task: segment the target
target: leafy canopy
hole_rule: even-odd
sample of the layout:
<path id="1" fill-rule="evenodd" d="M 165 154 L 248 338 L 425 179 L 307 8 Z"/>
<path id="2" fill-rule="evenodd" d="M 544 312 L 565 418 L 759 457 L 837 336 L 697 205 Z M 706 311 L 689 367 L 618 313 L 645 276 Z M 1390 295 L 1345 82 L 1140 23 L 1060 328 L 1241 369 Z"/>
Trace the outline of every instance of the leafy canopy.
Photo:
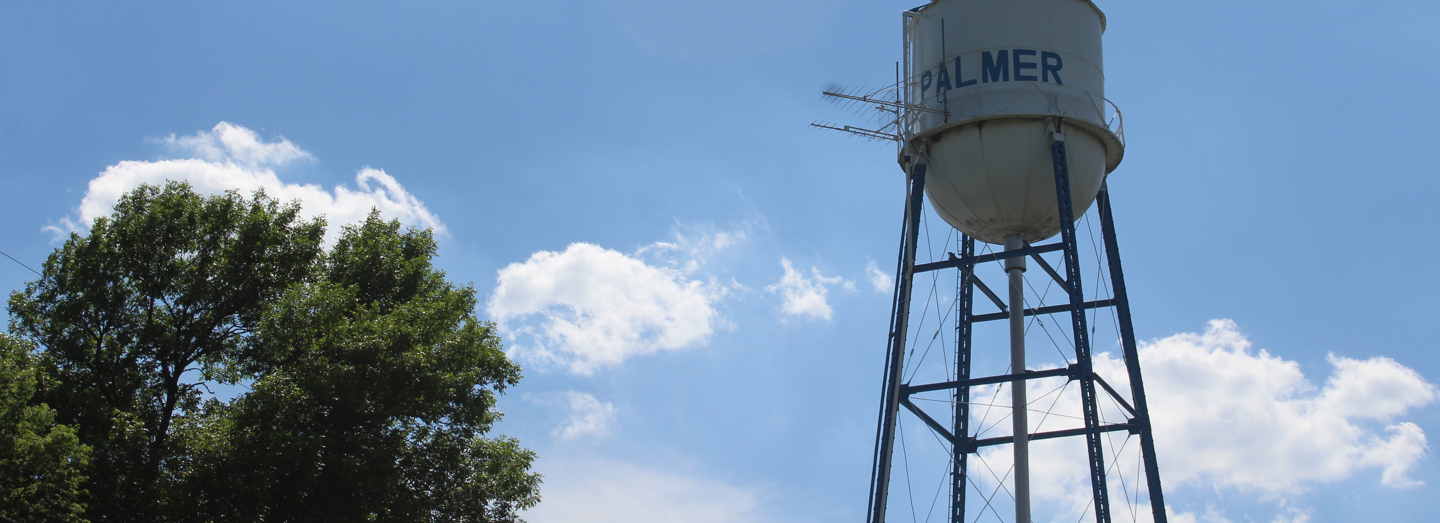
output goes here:
<path id="1" fill-rule="evenodd" d="M 82 469 L 87 465 L 90 448 L 80 445 L 73 428 L 56 424 L 54 411 L 44 404 L 31 404 L 39 378 L 28 343 L 0 333 L 0 514 L 19 521 L 34 522 L 79 522 L 84 508 L 80 493 L 85 477 Z"/>
<path id="2" fill-rule="evenodd" d="M 255 350 L 245 370 L 254 380 L 251 392 L 222 410 L 228 421 L 206 427 L 211 456 L 194 473 L 206 494 L 199 496 L 217 519 L 257 520 L 418 521 L 437 513 L 456 521 L 515 521 L 515 511 L 538 502 L 538 476 L 526 471 L 534 455 L 509 438 L 482 438 L 496 420 L 495 395 L 518 382 L 520 369 L 505 357 L 493 327 L 475 318 L 475 289 L 451 285 L 430 263 L 436 247 L 430 231 L 400 232 L 399 222 L 384 222 L 374 213 L 362 226 L 348 228 L 329 255 L 320 281 L 290 289 L 261 319 Z"/>
<path id="3" fill-rule="evenodd" d="M 495 398 L 520 380 L 520 369 L 506 358 L 493 326 L 475 317 L 475 289 L 453 285 L 431 263 L 437 246 L 430 231 L 407 230 L 372 213 L 364 223 L 346 229 L 327 254 L 322 247 L 324 221 L 300 219 L 297 205 L 283 205 L 259 192 L 248 198 L 233 192 L 217 196 L 199 196 L 187 184 L 171 182 L 164 187 L 143 186 L 122 198 L 111 217 L 97 220 L 87 235 L 72 235 L 45 263 L 42 277 L 10 297 L 11 331 L 37 345 L 34 366 L 43 376 L 27 404 L 54 407 L 54 421 L 91 450 L 88 466 L 78 457 L 71 492 L 90 520 L 247 520 L 516 521 L 515 512 L 538 502 L 539 476 L 528 471 L 534 455 L 509 437 L 484 437 L 498 417 Z M 224 383 L 245 391 L 229 401 L 205 399 L 201 392 Z"/>

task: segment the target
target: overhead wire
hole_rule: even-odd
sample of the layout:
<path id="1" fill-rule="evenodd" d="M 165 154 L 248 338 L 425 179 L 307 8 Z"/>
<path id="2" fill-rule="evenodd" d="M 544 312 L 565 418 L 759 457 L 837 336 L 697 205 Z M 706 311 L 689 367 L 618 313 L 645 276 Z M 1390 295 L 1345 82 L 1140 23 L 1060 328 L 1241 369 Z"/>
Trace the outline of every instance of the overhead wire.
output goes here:
<path id="1" fill-rule="evenodd" d="M 995 470 L 991 466 L 979 452 L 975 452 L 975 456 L 976 460 L 981 460 L 981 464 L 985 466 L 985 470 L 992 474 L 990 476 L 995 478 L 995 488 L 991 488 L 991 493 L 986 497 L 984 492 L 980 495 L 985 498 L 985 506 L 995 514 L 995 518 L 1004 522 L 998 511 L 994 506 L 995 497 L 999 495 L 999 491 L 1005 490 L 1005 496 L 1009 496 L 1010 501 L 1015 501 L 1015 494 L 1011 494 L 1010 488 L 1005 488 L 1005 481 L 1015 469 L 1014 464 L 1006 471 L 1004 479 L 995 474 Z M 979 517 L 984 516 L 984 509 L 981 509 L 981 516 L 975 516 L 976 522 L 979 522 Z"/>
<path id="2" fill-rule="evenodd" d="M 966 476 L 967 482 L 985 502 L 976 515 L 972 523 L 978 523 L 979 519 L 984 516 L 987 509 L 993 514 L 998 522 L 1004 523 L 1003 519 L 992 505 L 991 500 L 995 494 L 998 494 L 998 490 L 992 492 L 992 494 L 989 498 L 980 488 L 977 481 L 972 478 L 967 471 Z"/>
<path id="3" fill-rule="evenodd" d="M 1120 455 L 1134 437 L 1127 434 L 1125 439 L 1114 453 L 1114 458 L 1110 467 L 1107 468 L 1106 475 L 1108 479 L 1110 470 L 1113 469 L 1117 478 L 1119 479 L 1122 493 L 1126 496 L 1126 502 L 1127 508 L 1131 513 L 1132 521 L 1136 519 L 1136 513 L 1134 505 L 1139 503 L 1137 498 L 1133 505 L 1124 476 L 1119 467 Z M 1111 442 L 1113 447 L 1113 439 Z"/>
<path id="4" fill-rule="evenodd" d="M 1064 414 L 1054 414 L 1053 411 L 1060 398 L 1063 397 L 1064 390 L 1072 382 L 1068 380 L 1062 385 L 1060 393 L 1056 395 L 1050 406 L 1042 416 L 1039 422 L 1037 422 L 1035 429 L 1037 432 L 1041 428 L 1046 420 L 1051 416 L 1074 419 L 1083 421 L 1083 417 L 1063 415 Z"/>
<path id="5" fill-rule="evenodd" d="M 948 470 L 942 472 L 941 480 L 938 483 L 935 495 L 933 497 L 925 519 L 926 522 L 930 521 L 930 518 L 933 514 L 935 507 L 938 503 L 939 497 L 944 488 L 945 484 L 944 478 L 949 474 Z"/>
<path id="6" fill-rule="evenodd" d="M 1114 298 L 1111 294 L 1111 282 L 1104 269 L 1108 266 L 1101 249 L 1095 242 L 1095 237 L 1092 223 L 1088 212 L 1084 217 L 1090 242 L 1097 261 L 1095 293 L 1095 300 L 1098 301 L 1101 297 L 1102 290 L 1106 299 Z M 1107 308 L 1112 321 L 1112 326 L 1115 330 L 1118 339 L 1119 335 L 1118 316 L 1113 305 Z M 1098 307 L 1091 310 L 1091 335 L 1094 336 L 1099 311 Z M 1097 213 L 1103 209 L 1097 209 Z"/>
<path id="7" fill-rule="evenodd" d="M 935 340 L 940 337 L 943 330 L 944 319 L 938 319 L 939 325 L 934 336 L 930 339 L 925 352 L 918 361 L 913 358 L 915 350 L 918 345 L 918 336 L 910 339 L 911 345 L 908 352 L 908 360 L 905 366 L 910 371 L 911 379 L 919 371 L 921 364 L 927 355 Z M 924 332 L 924 327 L 931 303 L 935 303 L 937 315 L 941 306 L 939 302 L 938 287 L 938 271 L 931 274 L 931 286 L 920 315 L 920 321 L 915 328 L 916 333 Z M 923 229 L 929 256 L 934 259 L 933 241 L 928 229 L 928 213 L 923 212 L 925 206 L 922 200 L 922 212 L 920 221 Z M 947 235 L 945 242 L 948 246 L 949 239 L 954 233 L 953 227 Z M 949 316 L 948 310 L 944 318 Z M 914 364 L 913 371 L 909 368 Z"/>
<path id="8" fill-rule="evenodd" d="M 943 490 L 945 483 L 944 478 L 950 474 L 947 466 L 947 469 L 942 471 L 942 477 L 937 486 L 936 494 L 934 496 L 926 517 L 925 521 L 929 521 L 931 516 L 938 501 L 940 494 Z M 944 441 L 940 439 L 939 434 L 932 430 L 930 432 L 936 441 L 941 445 L 942 449 L 946 450 L 950 457 L 950 464 L 955 458 L 955 453 L 952 446 L 946 445 Z"/>
<path id="9" fill-rule="evenodd" d="M 904 466 L 906 480 L 907 494 L 909 499 L 909 503 L 912 514 L 912 521 L 916 520 L 913 491 L 908 460 L 908 453 L 905 442 L 905 438 L 903 429 L 903 425 L 897 418 L 896 423 L 902 450 L 902 462 Z"/>
<path id="10" fill-rule="evenodd" d="M 997 482 L 997 488 L 992 489 L 989 495 L 979 489 L 978 484 L 975 488 L 976 492 L 985 500 L 984 506 L 981 508 L 980 513 L 976 515 L 974 522 L 978 523 L 979 519 L 983 516 L 987 508 L 996 518 L 998 522 L 1004 523 L 1004 519 L 1000 515 L 993 505 L 993 500 L 998 494 L 1001 486 L 1003 486 L 1003 482 Z"/>
<path id="11" fill-rule="evenodd" d="M 1036 314 L 1031 317 L 1031 325 L 1038 324 L 1049 340 L 1068 366 L 1071 362 L 1052 335 L 1042 319 L 1046 315 Z M 1054 283 L 1053 279 L 1048 279 L 1046 287 L 1043 294 L 1035 290 L 1029 279 L 1024 279 L 1028 287 L 1029 285 L 1031 291 L 1039 297 L 1035 309 L 1045 306 L 1045 300 Z M 1069 338 L 1064 333 L 1063 329 L 1061 329 L 1060 335 L 1072 346 Z M 1029 333 L 1029 327 L 1027 326 L 1026 332 Z"/>
<path id="12" fill-rule="evenodd" d="M 990 473 L 992 478 L 995 478 L 997 487 L 995 493 L 1003 489 L 1009 497 L 1014 501 L 1014 496 L 1012 492 L 1004 486 L 1004 480 L 1009 478 L 1012 471 L 1013 473 L 1013 465 L 1008 469 L 1003 477 L 997 475 L 984 458 L 982 454 L 977 452 L 975 455 Z"/>
<path id="13" fill-rule="evenodd" d="M 1131 513 L 1133 521 L 1135 514 L 1134 509 L 1131 505 L 1132 501 L 1122 470 L 1118 466 L 1121 454 L 1133 437 L 1127 432 L 1126 437 L 1117 448 L 1115 444 L 1113 431 L 1105 433 L 1107 446 L 1111 449 L 1112 463 L 1105 471 L 1105 476 L 1108 480 L 1112 468 L 1120 483 L 1121 491 L 1126 497 L 1127 508 Z M 1106 410 L 1098 406 L 1096 410 L 1102 424 L 1108 424 L 1105 415 Z M 1109 394 L 1104 395 L 1110 399 L 1111 406 L 1116 410 L 1122 409 L 1114 397 Z"/>
<path id="14" fill-rule="evenodd" d="M 1047 414 L 1051 416 L 1077 420 L 1083 420 L 1082 417 L 1068 415 L 1056 413 L 1039 409 L 1027 408 L 1027 411 L 1042 414 Z M 966 404 L 974 406 L 981 406 L 1010 409 L 1011 405 L 1004 405 L 974 402 L 963 402 Z M 939 403 L 954 404 L 953 400 L 948 400 L 918 397 L 912 397 L 913 400 Z M 1002 421 L 1008 418 L 1002 418 L 998 421 Z M 1039 399 L 1031 401 L 1032 404 Z"/>
<path id="15" fill-rule="evenodd" d="M 0 255 L 3 255 L 21 266 L 29 270 L 39 276 L 44 277 L 44 275 L 38 271 L 32 268 L 24 263 L 4 252 L 0 250 Z"/>
<path id="16" fill-rule="evenodd" d="M 1139 512 L 1139 506 L 1138 508 L 1140 494 L 1139 490 L 1140 483 L 1139 479 L 1141 474 L 1141 465 L 1144 459 L 1136 459 L 1136 468 L 1134 477 L 1137 481 L 1134 481 L 1134 497 L 1136 508 L 1135 512 Z M 1132 513 L 1132 521 L 1138 521 L 1138 516 Z"/>
<path id="17" fill-rule="evenodd" d="M 942 346 L 946 344 L 943 334 L 945 327 L 945 323 L 956 310 L 956 300 L 952 300 L 949 308 L 945 311 L 944 316 L 940 315 L 940 307 L 938 295 L 938 283 L 932 286 L 931 295 L 936 306 L 937 322 L 937 327 L 920 359 L 914 359 L 906 366 L 915 365 L 910 370 L 910 377 L 905 380 L 906 383 L 910 382 L 919 371 L 921 366 L 938 339 Z M 921 323 L 917 327 L 917 332 L 924 326 L 924 314 L 928 314 L 930 301 L 923 310 Z M 913 356 L 914 350 L 913 345 L 909 355 Z M 914 342 L 918 345 L 918 339 Z M 948 364 L 948 358 L 944 361 Z"/>

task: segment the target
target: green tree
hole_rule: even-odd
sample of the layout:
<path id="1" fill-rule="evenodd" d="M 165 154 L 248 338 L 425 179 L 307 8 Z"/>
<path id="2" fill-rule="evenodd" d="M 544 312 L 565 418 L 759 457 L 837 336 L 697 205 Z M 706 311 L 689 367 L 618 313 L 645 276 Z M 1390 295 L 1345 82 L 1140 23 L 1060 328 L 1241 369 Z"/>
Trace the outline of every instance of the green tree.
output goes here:
<path id="1" fill-rule="evenodd" d="M 55 424 L 55 411 L 44 405 L 30 405 L 40 376 L 35 367 L 29 344 L 0 333 L 0 515 L 23 522 L 82 522 L 83 503 L 81 485 L 85 478 L 82 472 L 91 449 L 79 444 L 74 428 Z"/>
<path id="2" fill-rule="evenodd" d="M 163 187 L 144 186 L 122 197 L 111 217 L 96 220 L 87 235 L 74 234 L 44 262 L 43 276 L 10 298 L 11 331 L 41 345 L 43 363 L 51 377 L 39 391 L 39 399 L 55 408 L 59 421 L 75 427 L 82 442 L 94 448 L 92 473 L 86 487 L 91 495 L 88 515 L 95 520 L 154 520 L 176 465 L 184 462 L 185 450 L 173 448 L 170 439 L 177 416 L 198 409 L 198 383 L 185 383 L 187 372 L 201 370 L 208 376 L 223 378 L 248 341 L 263 312 L 285 289 L 310 275 L 321 250 L 324 222 L 300 220 L 297 205 L 283 205 L 259 192 L 247 199 L 236 193 L 203 197 L 183 183 L 172 182 Z"/>
<path id="3" fill-rule="evenodd" d="M 430 263 L 437 247 L 429 231 L 401 231 L 399 222 L 384 222 L 374 212 L 364 224 L 347 228 L 327 258 L 323 276 L 308 285 L 292 287 L 260 321 L 253 348 L 242 368 L 253 378 L 252 391 L 226 407 L 213 402 L 206 410 L 209 421 L 197 423 L 190 438 L 205 452 L 186 478 L 203 519 L 258 521 L 519 521 L 515 513 L 538 502 L 539 475 L 527 471 L 534 456 L 512 439 L 482 437 L 496 420 L 495 396 L 520 380 L 520 368 L 506 358 L 493 326 L 475 318 L 475 289 L 451 285 Z"/>
<path id="4" fill-rule="evenodd" d="M 535 455 L 510 438 L 485 436 L 497 419 L 495 397 L 520 380 L 520 369 L 506 358 L 493 326 L 475 318 L 475 289 L 453 285 L 430 263 L 437 247 L 429 231 L 405 230 L 373 213 L 363 225 L 347 228 L 330 253 L 322 253 L 323 220 L 302 221 L 297 205 L 282 205 L 264 194 L 201 196 L 181 182 L 143 187 L 123 197 L 111 217 L 97 220 L 86 235 L 73 235 L 45 262 L 42 277 L 10 297 L 11 332 L 40 347 L 15 366 L 18 385 L 3 391 L 7 414 L 39 436 L 16 439 L 13 463 L 56 463 L 53 474 L 13 496 L 41 496 L 95 521 L 518 521 L 516 512 L 537 503 L 540 477 L 528 470 Z M 254 388 L 231 401 L 202 400 L 200 389 L 216 382 Z"/>

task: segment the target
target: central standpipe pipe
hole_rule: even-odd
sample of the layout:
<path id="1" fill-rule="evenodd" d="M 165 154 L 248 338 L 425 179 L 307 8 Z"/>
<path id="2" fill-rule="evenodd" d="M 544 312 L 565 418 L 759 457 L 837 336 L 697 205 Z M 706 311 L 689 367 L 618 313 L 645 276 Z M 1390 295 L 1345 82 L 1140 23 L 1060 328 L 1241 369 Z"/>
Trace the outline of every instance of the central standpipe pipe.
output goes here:
<path id="1" fill-rule="evenodd" d="M 1012 382 L 1012 424 L 1014 437 L 1015 519 L 1016 523 L 1031 523 L 1028 436 L 1028 406 L 1025 380 L 1018 379 Z M 1011 360 L 1011 372 L 1017 375 L 1026 373 L 1025 338 L 1024 273 L 1026 269 L 1025 256 L 1005 258 L 1005 267 L 1009 284 L 1009 316 Z M 1023 238 L 1017 234 L 1005 237 L 1005 251 L 1011 251 L 1025 248 Z"/>

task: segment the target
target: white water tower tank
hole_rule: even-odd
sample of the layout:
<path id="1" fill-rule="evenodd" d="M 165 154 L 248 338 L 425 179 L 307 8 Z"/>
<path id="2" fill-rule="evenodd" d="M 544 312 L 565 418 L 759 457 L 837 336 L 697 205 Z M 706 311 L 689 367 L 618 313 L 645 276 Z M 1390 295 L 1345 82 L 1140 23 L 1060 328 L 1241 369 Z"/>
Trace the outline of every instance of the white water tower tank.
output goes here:
<path id="1" fill-rule="evenodd" d="M 909 74 L 905 101 L 937 111 L 915 113 L 908 145 L 928 162 L 926 192 L 938 214 L 954 227 L 982 241 L 1003 245 L 1005 236 L 1017 234 L 1034 243 L 1060 232 L 1050 142 L 1054 118 L 1063 117 L 1074 217 L 1079 218 L 1092 203 L 1105 178 L 1122 160 L 1124 145 L 1118 110 L 1105 99 L 1101 37 L 1105 29 L 1105 15 L 1089 0 L 938 0 L 906 13 Z"/>

